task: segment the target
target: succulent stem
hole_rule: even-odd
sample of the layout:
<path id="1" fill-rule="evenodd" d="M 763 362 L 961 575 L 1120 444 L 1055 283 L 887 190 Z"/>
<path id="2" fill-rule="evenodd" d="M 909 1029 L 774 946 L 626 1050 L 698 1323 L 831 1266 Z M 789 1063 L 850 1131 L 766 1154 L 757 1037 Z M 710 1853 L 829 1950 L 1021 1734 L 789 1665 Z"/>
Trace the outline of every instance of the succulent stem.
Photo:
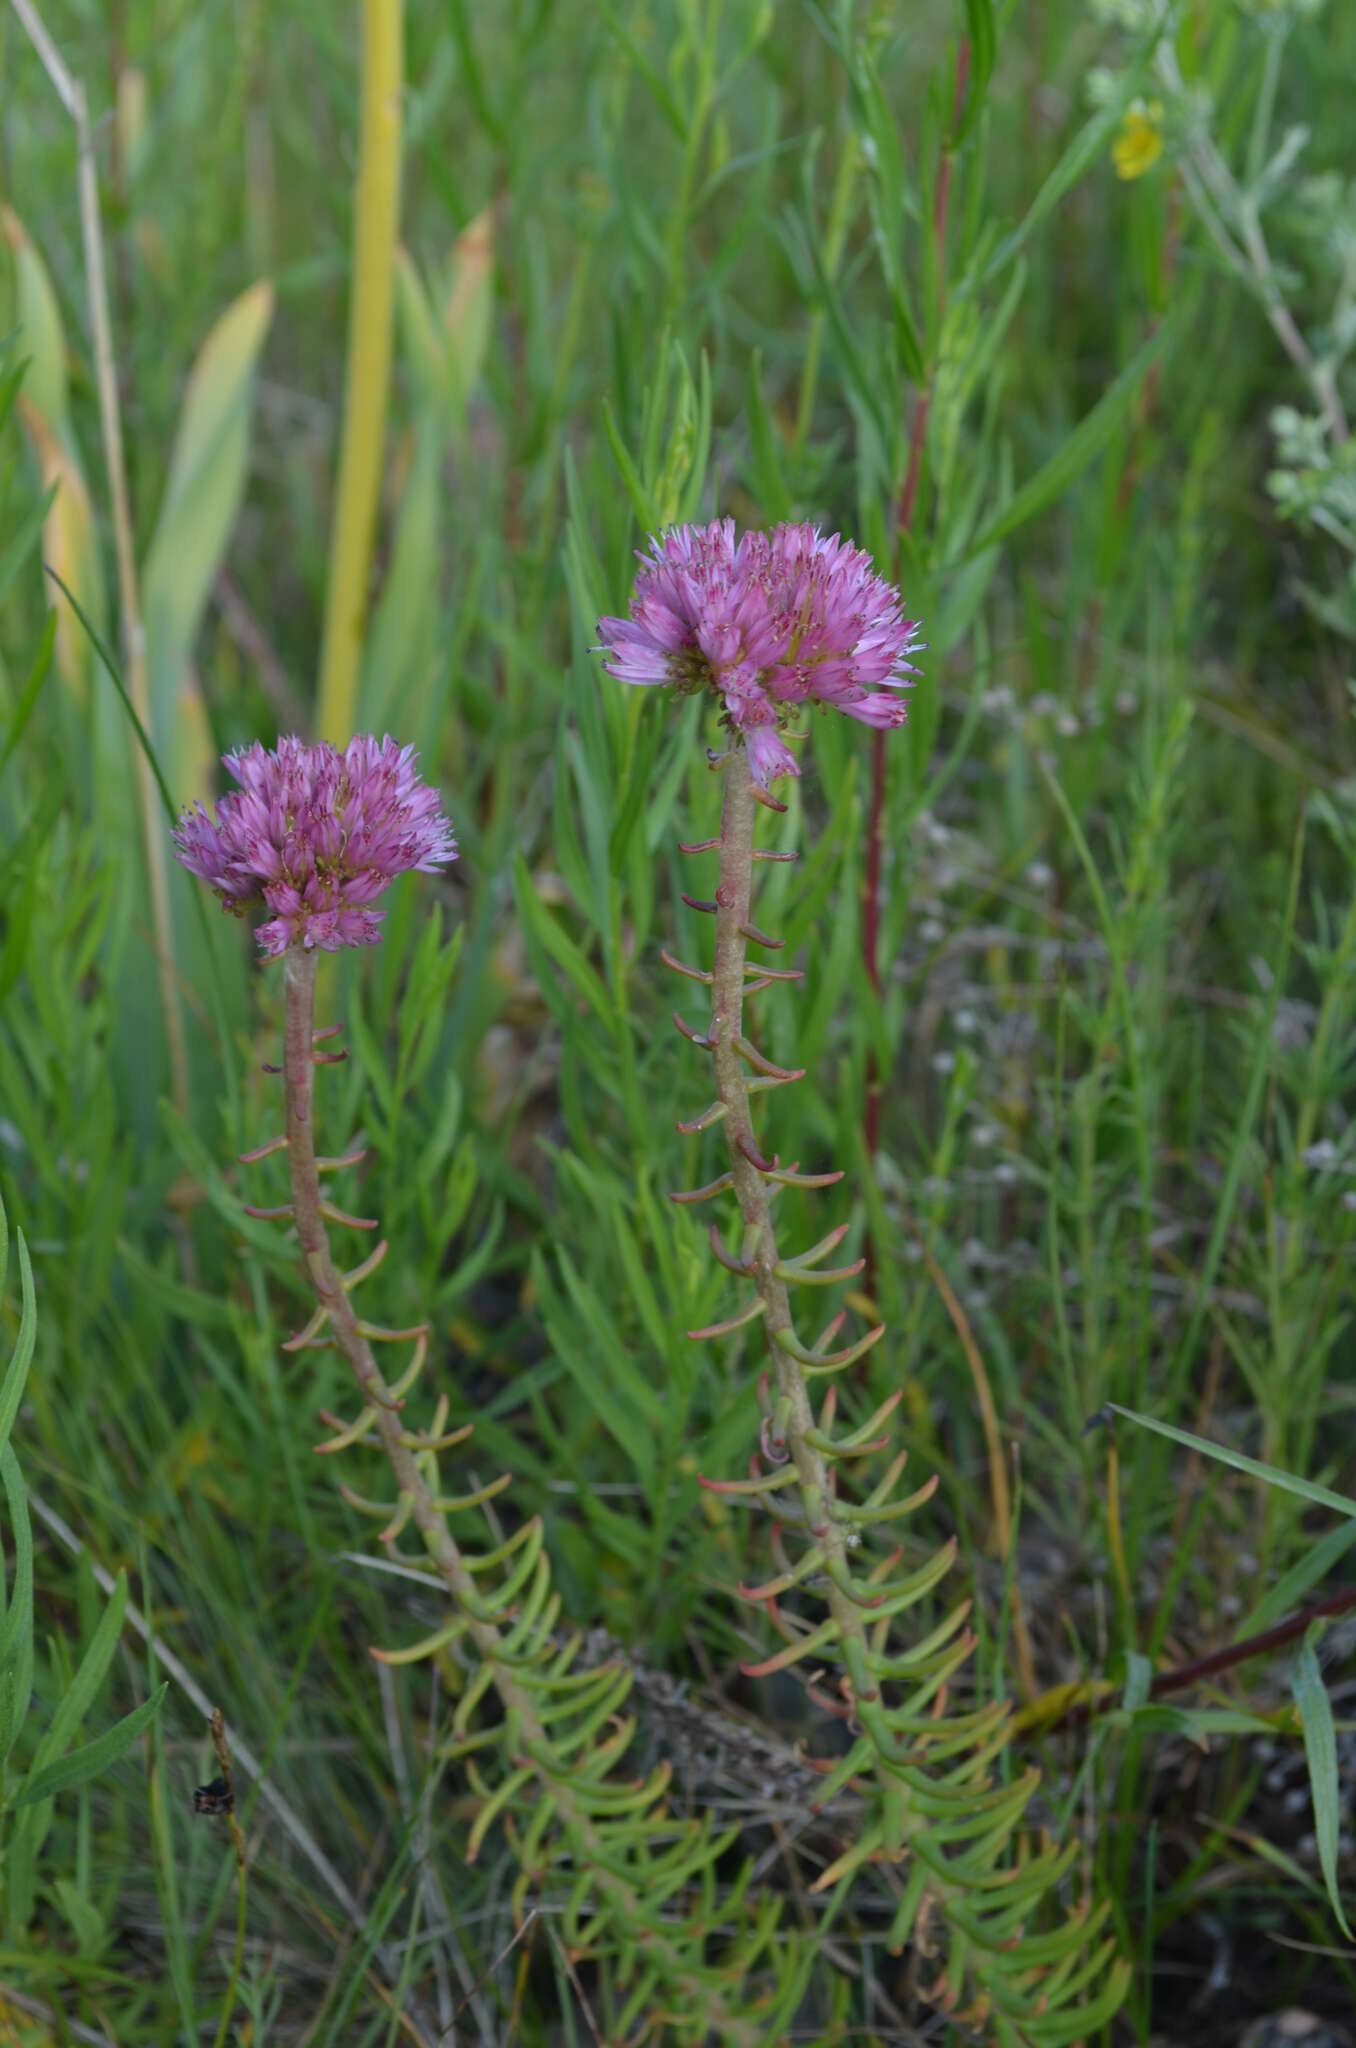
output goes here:
<path id="1" fill-rule="evenodd" d="M 815 1420 L 802 1367 L 782 1340 L 796 1342 L 783 1261 L 778 1248 L 767 1179 L 752 1160 L 759 1152 L 754 1133 L 744 1064 L 743 1013 L 746 949 L 753 930 L 750 921 L 756 806 L 746 751 L 737 747 L 726 760 L 723 799 L 710 1031 L 718 1096 L 727 1111 L 721 1122 L 727 1139 L 733 1185 L 747 1236 L 755 1239 L 749 1261 L 753 1282 L 761 1299 L 778 1394 L 787 1405 L 787 1441 L 804 1496 L 823 1500 L 831 1490 L 830 1465 L 814 1444 Z M 860 1609 L 830 1582 L 827 1602 L 843 1637 L 857 1640 L 865 1657 L 868 1635 Z M 827 1559 L 847 1570 L 847 1545 L 843 1529 L 830 1522 L 819 1539 Z"/>
<path id="2" fill-rule="evenodd" d="M 1026 1904 L 1046 1889 L 1036 1863 L 1002 1860 L 1031 1795 L 1034 1773 L 1007 1782 L 990 1769 L 1011 1734 L 1007 1705 L 995 1701 L 981 1714 L 944 1719 L 945 1684 L 973 1647 L 964 1601 L 900 1658 L 885 1654 L 890 1618 L 919 1601 L 945 1576 L 955 1558 L 954 1540 L 905 1578 L 886 1579 L 901 1551 L 864 1565 L 859 1538 L 916 1511 L 935 1491 L 936 1477 L 904 1499 L 890 1499 L 905 1462 L 898 1454 L 858 1504 L 838 1499 L 839 1462 L 885 1447 L 877 1430 L 897 1401 L 893 1395 L 856 1431 L 834 1438 L 832 1393 L 815 1421 L 809 1380 L 852 1364 L 884 1334 L 878 1326 L 836 1353 L 828 1350 L 842 1316 L 810 1347 L 794 1329 L 788 1287 L 854 1277 L 860 1266 L 814 1272 L 846 1235 L 840 1227 L 798 1257 L 782 1257 L 771 1212 L 779 1186 L 825 1187 L 839 1174 L 799 1174 L 766 1157 L 754 1133 L 749 1097 L 761 1086 L 798 1077 L 765 1061 L 742 1033 L 748 944 L 775 945 L 750 919 L 757 791 L 745 749 L 737 746 L 725 759 L 711 1017 L 702 1046 L 711 1056 L 728 1151 L 729 1171 L 699 1195 L 733 1186 L 744 1229 L 738 1258 L 711 1235 L 720 1263 L 755 1287 L 749 1308 L 695 1335 L 725 1334 L 761 1315 L 767 1334 L 770 1379 L 760 1385 L 763 1455 L 776 1469 L 764 1474 L 755 1455 L 747 1481 L 701 1481 L 710 1491 L 743 1496 L 782 1522 L 802 1522 L 810 1546 L 806 1556 L 765 1585 L 740 1592 L 761 1602 L 787 1645 L 745 1672 L 766 1675 L 836 1652 L 844 1707 L 810 1688 L 822 1706 L 849 1719 L 859 1739 L 830 1774 L 831 1788 L 875 1765 L 879 1815 L 844 1858 L 821 1876 L 815 1889 L 844 1877 L 866 1859 L 912 1860 L 890 1940 L 893 1947 L 908 1939 L 918 1914 L 940 1905 L 948 1923 L 949 1997 L 968 1981 L 1003 2014 L 992 2039 L 1071 2041 L 1090 2012 L 1113 2011 L 1125 1992 L 1125 1966 L 1112 1963 L 1099 2000 L 1079 2016 L 1062 2010 L 1080 1984 L 1044 1978 L 1039 1938 L 1024 1952 L 1006 1921 L 985 1920 L 990 1891 L 1021 1881 Z M 777 1594 L 811 1581 L 828 1614 L 820 1623 L 777 1610 Z M 1086 1933 L 1076 1915 L 1055 1940 L 1069 1955 Z M 882 1681 L 914 1688 L 904 1700 L 883 1697 Z"/>
<path id="3" fill-rule="evenodd" d="M 457 1611 L 452 1631 L 468 1633 L 501 1701 L 511 1731 L 510 1761 L 516 1766 L 481 1811 L 480 1832 L 530 1779 L 536 1778 L 565 1835 L 574 1871 L 602 1893 L 625 1943 L 642 1945 L 647 1962 L 722 2041 L 749 2048 L 760 2038 L 758 2028 L 738 2016 L 656 1922 L 641 1889 L 616 1870 L 619 1845 L 605 1832 L 612 1799 L 640 1806 L 641 1787 L 591 1778 L 552 1738 L 537 1707 L 538 1692 L 515 1674 L 529 1663 L 514 1641 L 524 1624 L 509 1609 L 503 1629 L 488 1614 L 485 1594 L 477 1584 L 468 1558 L 450 1533 L 443 1516 L 488 1498 L 498 1484 L 457 1500 L 439 1499 L 427 1483 L 393 1390 L 386 1384 L 330 1246 L 325 1216 L 335 1214 L 322 1196 L 315 1145 L 313 1032 L 317 959 L 316 952 L 294 947 L 284 956 L 286 1133 L 293 1215 L 317 1304 L 363 1392 L 363 1427 L 375 1431 L 396 1480 L 399 1524 L 412 1519 Z M 651 1785 L 645 1792 L 652 1802 L 663 1788 Z M 533 1626 L 529 1593 L 521 1603 Z"/>

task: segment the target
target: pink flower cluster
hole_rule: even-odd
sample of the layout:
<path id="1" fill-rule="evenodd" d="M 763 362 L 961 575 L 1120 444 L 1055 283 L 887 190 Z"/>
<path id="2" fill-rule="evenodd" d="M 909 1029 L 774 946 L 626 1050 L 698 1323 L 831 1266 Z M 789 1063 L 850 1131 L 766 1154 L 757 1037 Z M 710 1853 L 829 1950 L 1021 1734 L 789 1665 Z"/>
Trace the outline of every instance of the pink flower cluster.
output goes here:
<path id="1" fill-rule="evenodd" d="M 456 857 L 456 844 L 437 792 L 417 779 L 414 749 L 364 734 L 351 740 L 342 753 L 327 743 L 309 745 L 294 737 L 281 739 L 275 752 L 255 744 L 223 759 L 240 789 L 221 798 L 214 823 L 199 804 L 182 814 L 173 836 L 178 860 L 215 890 L 226 908 L 240 915 L 257 903 L 274 914 L 255 934 L 266 955 L 277 957 L 293 946 L 328 950 L 377 942 L 382 913 L 369 907 L 393 879 L 407 870 L 434 871 Z"/>
<path id="2" fill-rule="evenodd" d="M 765 789 L 776 777 L 800 772 L 782 732 L 795 707 L 809 701 L 831 706 L 871 726 L 888 727 L 904 723 L 907 707 L 897 694 L 918 672 L 906 657 L 919 650 L 917 622 L 905 619 L 897 591 L 876 574 L 870 557 L 836 535 L 826 538 L 810 524 L 779 524 L 770 535 L 750 531 L 737 538 L 733 519 L 671 529 L 651 542 L 636 580 L 629 618 L 604 617 L 597 626 L 608 672 L 625 683 L 669 685 L 685 693 L 708 689 L 722 696 L 727 723 L 744 738 L 753 777 Z"/>

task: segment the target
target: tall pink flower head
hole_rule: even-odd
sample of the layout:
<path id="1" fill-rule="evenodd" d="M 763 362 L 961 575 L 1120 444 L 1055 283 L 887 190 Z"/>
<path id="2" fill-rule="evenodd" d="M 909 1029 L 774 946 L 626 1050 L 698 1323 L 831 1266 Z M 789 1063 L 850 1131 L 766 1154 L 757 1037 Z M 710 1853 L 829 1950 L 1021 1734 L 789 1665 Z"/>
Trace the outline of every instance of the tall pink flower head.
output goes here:
<path id="1" fill-rule="evenodd" d="M 598 630 L 608 672 L 628 684 L 667 684 L 685 694 L 708 689 L 722 698 L 725 722 L 744 738 L 754 779 L 765 788 L 778 776 L 800 772 L 783 734 L 795 707 L 810 702 L 833 707 L 873 727 L 903 724 L 907 707 L 899 694 L 918 672 L 908 657 L 919 650 L 917 622 L 904 618 L 898 592 L 875 572 L 870 557 L 836 535 L 828 539 L 810 524 L 779 524 L 770 535 L 752 531 L 737 537 L 734 522 L 724 518 L 704 527 L 678 526 L 653 539 L 637 575 L 629 618 L 601 618 Z"/>
<path id="2" fill-rule="evenodd" d="M 239 788 L 220 799 L 214 823 L 199 804 L 182 813 L 172 838 L 181 864 L 212 887 L 226 908 L 239 915 L 258 903 L 274 913 L 255 933 L 266 955 L 277 957 L 293 946 L 330 951 L 377 942 L 382 912 L 370 907 L 392 880 L 407 870 L 435 871 L 456 857 L 456 844 L 437 792 L 417 779 L 414 749 L 361 734 L 341 752 L 327 742 L 309 746 L 296 737 L 283 738 L 273 752 L 256 743 L 223 759 Z"/>

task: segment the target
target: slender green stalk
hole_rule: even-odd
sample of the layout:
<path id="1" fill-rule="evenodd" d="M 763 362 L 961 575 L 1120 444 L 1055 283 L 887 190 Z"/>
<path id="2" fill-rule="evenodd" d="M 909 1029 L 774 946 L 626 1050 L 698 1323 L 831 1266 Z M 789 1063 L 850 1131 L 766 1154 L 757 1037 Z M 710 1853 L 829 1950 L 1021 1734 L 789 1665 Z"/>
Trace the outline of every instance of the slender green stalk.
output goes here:
<path id="1" fill-rule="evenodd" d="M 320 671 L 318 734 L 342 746 L 353 731 L 359 659 L 363 641 L 389 391 L 399 197 L 403 71 L 403 0 L 364 0 L 361 127 L 342 439 L 328 569 Z"/>

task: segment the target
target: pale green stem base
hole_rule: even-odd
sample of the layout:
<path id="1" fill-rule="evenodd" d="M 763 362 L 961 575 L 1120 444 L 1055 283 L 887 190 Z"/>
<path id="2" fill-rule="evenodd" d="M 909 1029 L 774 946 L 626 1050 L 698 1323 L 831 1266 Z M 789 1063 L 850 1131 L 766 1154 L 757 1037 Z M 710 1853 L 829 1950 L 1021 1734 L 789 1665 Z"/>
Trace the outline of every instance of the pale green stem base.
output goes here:
<path id="1" fill-rule="evenodd" d="M 421 1472 L 403 1424 L 335 1264 L 324 1219 L 314 1132 L 314 1019 L 317 954 L 295 947 L 284 956 L 286 1145 L 296 1227 L 316 1299 L 327 1312 L 330 1332 L 361 1388 L 401 1496 L 408 1497 L 412 1519 L 459 1612 L 468 1616 L 468 1633 L 480 1659 L 493 1670 L 495 1686 L 510 1723 L 510 1763 L 519 1768 L 530 1757 L 558 1815 L 578 1873 L 591 1872 L 599 1893 L 607 1897 L 623 1930 L 643 1944 L 647 1959 L 664 1968 L 673 1987 L 706 2007 L 711 2023 L 728 2042 L 753 2048 L 758 2030 L 736 2019 L 707 1985 L 694 1980 L 680 1957 L 644 1919 L 636 1889 L 608 1867 L 608 1846 L 570 1791 L 570 1765 L 564 1758 L 554 1770 L 538 1759 L 553 1746 L 529 1691 L 518 1682 L 505 1658 L 504 1638 L 494 1623 L 474 1618 L 479 1601 L 477 1584 Z"/>

